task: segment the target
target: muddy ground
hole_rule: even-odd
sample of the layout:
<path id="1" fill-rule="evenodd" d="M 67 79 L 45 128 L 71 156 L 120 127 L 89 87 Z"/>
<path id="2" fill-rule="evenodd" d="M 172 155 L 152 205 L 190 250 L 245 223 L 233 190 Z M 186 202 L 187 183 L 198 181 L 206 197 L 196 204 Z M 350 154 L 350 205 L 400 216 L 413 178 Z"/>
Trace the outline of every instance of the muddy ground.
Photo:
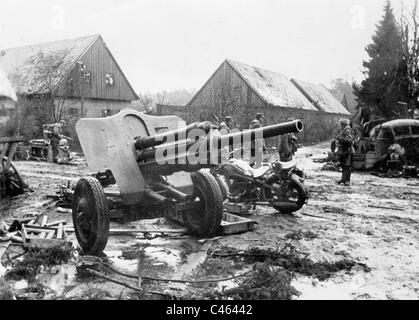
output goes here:
<path id="1" fill-rule="evenodd" d="M 298 149 L 296 157 L 298 165 L 307 175 L 306 184 L 309 188 L 310 198 L 306 206 L 296 214 L 288 215 L 279 214 L 269 207 L 257 206 L 247 217 L 257 222 L 256 228 L 251 232 L 223 237 L 213 242 L 201 243 L 194 237 L 182 235 L 171 238 L 158 237 L 146 240 L 141 234 L 126 236 L 110 236 L 105 253 L 114 268 L 134 276 L 140 275 L 172 279 L 223 279 L 254 269 L 254 264 L 222 254 L 210 256 L 212 252 L 228 252 L 253 248 L 281 250 L 288 244 L 292 244 L 292 250 L 314 262 L 337 262 L 345 259 L 356 263 L 340 271 L 335 271 L 327 277 L 314 276 L 309 273 L 290 272 L 289 283 L 294 290 L 285 298 L 298 299 L 419 299 L 419 179 L 383 178 L 367 173 L 357 172 L 353 174 L 351 187 L 336 185 L 340 172 L 321 170 L 323 164 L 312 160 L 326 157 L 328 143 Z M 33 191 L 12 199 L 0 200 L 0 218 L 6 220 L 32 212 L 49 214 L 49 221 L 65 219 L 71 225 L 71 212 L 60 213 L 45 196 L 57 192 L 59 184 L 75 183 L 78 178 L 89 173 L 86 165 L 81 163 L 77 166 L 59 165 L 41 162 L 15 162 L 16 166 Z M 34 283 L 45 289 L 35 297 L 42 299 L 128 299 L 169 298 L 163 295 L 147 295 L 97 277 L 82 278 L 76 274 L 75 264 L 71 262 L 40 271 Z M 205 284 L 162 282 L 142 282 L 142 288 L 182 298 L 216 298 L 215 293 L 240 285 L 243 277 L 230 280 Z M 182 227 L 163 219 L 139 221 L 123 225 L 111 224 L 118 228 L 168 228 L 177 229 Z M 11 279 L 7 281 L 16 292 L 28 293 L 27 286 L 34 286 L 25 279 Z M 110 277 L 137 286 L 139 281 L 109 272 Z M 273 272 L 280 272 L 281 268 L 273 265 Z M 70 233 L 70 239 L 76 243 L 74 235 Z M 204 254 L 208 248 L 210 255 Z"/>

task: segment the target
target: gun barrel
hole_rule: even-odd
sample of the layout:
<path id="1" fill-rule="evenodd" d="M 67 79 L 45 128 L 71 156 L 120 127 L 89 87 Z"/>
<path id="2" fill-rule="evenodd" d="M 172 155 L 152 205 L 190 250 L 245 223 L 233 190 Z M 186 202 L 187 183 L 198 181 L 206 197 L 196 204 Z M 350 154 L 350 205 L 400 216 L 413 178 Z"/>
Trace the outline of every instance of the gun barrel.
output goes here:
<path id="1" fill-rule="evenodd" d="M 303 131 L 303 124 L 301 120 L 294 120 L 292 121 L 278 124 L 252 129 L 242 131 L 224 135 L 216 137 L 218 139 L 218 143 L 222 145 L 229 145 L 231 146 L 238 142 L 242 142 L 245 136 L 249 141 L 253 141 L 257 139 L 264 139 L 272 137 L 289 133 L 297 133 Z"/>
<path id="2" fill-rule="evenodd" d="M 165 143 L 169 141 L 174 141 L 181 140 L 185 139 L 190 131 L 194 129 L 201 129 L 203 134 L 207 133 L 213 126 L 208 120 L 203 122 L 196 122 L 184 127 L 177 130 L 168 131 L 163 133 L 152 136 L 146 137 L 139 137 L 135 139 L 134 145 L 137 150 L 142 150 L 150 147 L 154 147 Z M 179 136 L 184 137 L 179 140 Z"/>

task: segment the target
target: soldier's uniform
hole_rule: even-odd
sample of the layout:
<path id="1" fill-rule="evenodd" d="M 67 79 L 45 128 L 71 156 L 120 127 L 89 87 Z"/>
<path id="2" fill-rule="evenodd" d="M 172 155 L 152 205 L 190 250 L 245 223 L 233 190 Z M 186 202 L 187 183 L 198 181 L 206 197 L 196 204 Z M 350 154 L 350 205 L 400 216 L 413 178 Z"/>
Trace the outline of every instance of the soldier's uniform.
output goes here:
<path id="1" fill-rule="evenodd" d="M 227 126 L 226 122 L 221 122 L 218 129 L 219 129 L 220 134 L 224 135 L 225 134 L 229 134 L 230 132 L 230 128 Z"/>
<path id="2" fill-rule="evenodd" d="M 336 138 L 338 145 L 338 151 L 337 153 L 341 168 L 342 168 L 342 177 L 340 181 L 338 181 L 339 184 L 342 183 L 346 185 L 350 184 L 351 173 L 352 169 L 352 158 L 354 151 L 353 142 L 354 144 L 354 132 L 352 128 L 348 124 L 341 130 L 339 134 Z"/>
<path id="3" fill-rule="evenodd" d="M 59 147 L 60 140 L 62 139 L 62 132 L 61 134 L 63 122 L 58 122 L 60 123 L 49 124 L 43 125 L 43 135 L 45 139 L 50 141 L 52 150 L 53 160 L 54 163 L 58 163 Z"/>
<path id="4" fill-rule="evenodd" d="M 279 144 L 278 145 L 277 150 L 279 154 L 279 159 L 284 162 L 291 161 L 293 156 L 297 150 L 296 141 L 298 140 L 296 136 L 295 135 L 291 133 L 286 133 L 288 134 L 281 135 L 279 140 Z M 287 118 L 287 122 L 293 121 L 295 119 L 291 118 Z"/>
<path id="5" fill-rule="evenodd" d="M 388 151 L 390 155 L 390 160 L 399 160 L 403 161 L 404 159 L 405 154 L 405 150 L 403 147 L 396 143 L 393 144 L 388 147 Z"/>
<path id="6" fill-rule="evenodd" d="M 254 129 L 259 128 L 263 126 L 263 124 L 260 120 L 265 118 L 263 114 L 259 113 L 257 113 L 255 119 L 251 121 L 250 126 L 249 124 L 249 129 Z M 251 141 L 251 145 L 250 152 L 251 150 L 250 157 L 251 155 L 250 164 L 251 165 L 253 166 L 255 162 L 256 150 L 256 143 L 253 139 L 253 141 Z M 265 144 L 263 141 L 263 149 L 262 151 L 266 149 Z"/>
<path id="7" fill-rule="evenodd" d="M 297 148 L 295 143 L 297 139 L 296 136 L 291 133 L 281 135 L 280 140 L 278 146 L 278 150 L 280 161 L 287 162 L 287 161 L 291 161 L 293 156 L 294 155 Z"/>

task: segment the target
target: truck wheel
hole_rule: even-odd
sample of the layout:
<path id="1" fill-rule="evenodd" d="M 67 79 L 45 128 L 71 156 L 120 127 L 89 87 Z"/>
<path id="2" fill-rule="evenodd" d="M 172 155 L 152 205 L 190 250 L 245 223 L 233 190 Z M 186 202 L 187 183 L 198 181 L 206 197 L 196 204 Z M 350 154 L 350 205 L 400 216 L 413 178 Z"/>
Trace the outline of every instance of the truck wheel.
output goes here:
<path id="1" fill-rule="evenodd" d="M 96 255 L 101 253 L 106 246 L 108 240 L 110 219 L 108 205 L 104 191 L 99 181 L 93 177 L 84 177 L 78 181 L 73 195 L 72 210 L 73 223 L 77 239 L 81 247 L 85 253 Z"/>
<path id="2" fill-rule="evenodd" d="M 216 235 L 220 228 L 223 211 L 223 200 L 221 192 L 216 180 L 209 172 L 201 171 L 191 173 L 192 180 L 194 184 L 194 191 L 193 198 L 196 203 L 194 210 L 189 211 L 183 215 L 183 220 L 185 224 L 191 232 L 200 236 L 209 237 Z"/>

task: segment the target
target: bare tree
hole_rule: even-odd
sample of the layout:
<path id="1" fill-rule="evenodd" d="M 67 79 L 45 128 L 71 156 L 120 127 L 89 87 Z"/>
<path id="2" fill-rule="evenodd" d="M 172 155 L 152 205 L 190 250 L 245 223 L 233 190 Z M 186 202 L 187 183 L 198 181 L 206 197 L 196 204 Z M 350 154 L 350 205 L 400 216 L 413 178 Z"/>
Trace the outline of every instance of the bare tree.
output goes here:
<path id="1" fill-rule="evenodd" d="M 138 93 L 139 100 L 138 100 L 141 105 L 144 109 L 147 114 L 151 114 L 153 112 L 154 104 L 153 100 L 149 95 L 143 94 L 145 95 L 139 94 Z"/>
<path id="2" fill-rule="evenodd" d="M 419 96 L 419 29 L 418 6 L 418 0 L 413 0 L 413 5 L 410 9 L 406 9 L 405 2 L 401 1 L 401 14 L 399 26 L 401 30 L 404 50 L 406 69 L 406 78 L 408 90 L 408 98 L 409 96 L 408 107 L 412 114 Z"/>
<path id="3" fill-rule="evenodd" d="M 31 58 L 30 62 L 33 64 L 33 78 L 29 80 L 35 85 L 34 89 L 42 95 L 45 105 L 51 107 L 51 113 L 53 121 L 58 121 L 62 119 L 65 109 L 78 102 L 69 103 L 68 98 L 72 96 L 76 92 L 80 91 L 82 84 L 82 79 L 79 78 L 73 79 L 68 72 L 72 62 L 67 59 L 69 53 L 68 49 L 46 54 L 41 52 Z"/>
<path id="4" fill-rule="evenodd" d="M 72 79 L 68 71 L 71 67 L 73 62 L 67 59 L 68 53 L 68 49 L 55 52 L 49 53 L 40 52 L 28 59 L 26 63 L 28 70 L 17 69 L 9 75 L 10 79 L 14 84 L 18 93 L 17 114 L 10 121 L 8 130 L 23 134 L 29 139 L 38 137 L 42 132 L 42 124 L 56 122 L 63 118 L 65 109 L 78 102 L 67 99 L 73 97 L 77 89 L 81 84 L 81 79 Z"/>

